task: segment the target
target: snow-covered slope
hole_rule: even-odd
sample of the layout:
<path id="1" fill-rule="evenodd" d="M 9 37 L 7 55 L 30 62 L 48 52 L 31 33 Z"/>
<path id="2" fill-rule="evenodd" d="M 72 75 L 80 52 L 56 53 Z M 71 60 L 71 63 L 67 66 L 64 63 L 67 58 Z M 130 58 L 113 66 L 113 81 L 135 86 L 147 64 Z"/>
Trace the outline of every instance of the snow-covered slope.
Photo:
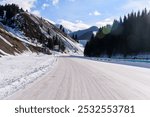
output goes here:
<path id="1" fill-rule="evenodd" d="M 0 56 L 5 55 L 14 55 L 22 53 L 25 51 L 39 52 L 37 51 L 39 51 L 41 47 L 39 47 L 33 44 L 28 42 L 28 41 L 23 40 L 25 39 L 20 38 L 9 32 L 5 29 L 5 26 L 0 23 Z"/>
<path id="2" fill-rule="evenodd" d="M 10 21 L 5 24 L 0 23 L 0 30 L 1 28 L 0 37 L 0 42 L 2 41 L 3 43 L 1 44 L 5 43 L 8 47 L 3 48 L 2 49 L 0 45 L 0 54 L 3 55 L 10 54 L 21 53 L 25 51 L 31 51 L 34 49 L 31 49 L 34 47 L 36 51 L 44 52 L 44 53 L 48 51 L 48 53 L 55 48 L 55 45 L 59 45 L 59 51 L 67 53 L 74 53 L 81 54 L 83 53 L 83 49 L 81 45 L 80 45 L 76 42 L 68 35 L 64 33 L 55 26 L 48 21 L 44 19 L 29 13 L 25 12 L 23 12 L 16 14 L 16 15 L 7 21 Z M 16 47 L 13 51 L 15 44 L 10 42 L 15 38 L 21 44 L 23 44 L 24 48 L 21 52 L 21 49 L 17 50 L 16 51 Z M 9 35 L 9 39 L 6 38 L 6 34 Z M 9 47 L 9 50 L 12 50 L 12 52 L 8 52 L 8 49 Z M 30 47 L 28 46 L 32 46 L 32 48 L 28 48 Z M 5 36 L 4 34 L 5 31 Z"/>
<path id="3" fill-rule="evenodd" d="M 72 31 L 63 26 L 65 33 L 68 34 L 72 33 Z M 59 28 L 63 25 L 60 24 L 55 24 L 56 27 Z"/>
<path id="4" fill-rule="evenodd" d="M 16 16 L 16 19 L 20 22 L 24 22 L 20 24 L 23 25 L 20 27 L 25 27 L 21 30 L 23 30 L 25 36 L 30 38 L 32 40 L 33 37 L 37 42 L 41 42 L 44 46 L 48 46 L 47 43 L 48 45 L 48 40 L 54 40 L 54 39 L 56 36 L 60 43 L 65 46 L 65 50 L 63 51 L 68 52 L 73 52 L 82 53 L 82 51 L 78 45 L 79 44 L 75 41 L 68 35 L 64 33 L 60 30 L 54 25 L 52 24 L 48 21 L 42 18 L 39 18 L 39 17 L 32 14 L 27 13 L 23 13 L 21 14 Z M 43 43 L 41 39 L 45 40 L 44 41 L 44 43 Z M 29 24 L 30 28 L 28 26 Z M 33 33 L 30 33 L 31 32 Z"/>

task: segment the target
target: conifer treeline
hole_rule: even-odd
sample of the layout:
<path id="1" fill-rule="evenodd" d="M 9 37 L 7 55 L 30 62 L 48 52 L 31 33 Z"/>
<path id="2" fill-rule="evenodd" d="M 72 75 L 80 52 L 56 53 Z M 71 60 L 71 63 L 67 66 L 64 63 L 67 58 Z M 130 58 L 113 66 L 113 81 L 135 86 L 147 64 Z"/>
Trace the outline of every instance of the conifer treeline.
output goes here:
<path id="1" fill-rule="evenodd" d="M 15 4 L 8 4 L 4 5 L 0 5 L 0 16 L 3 16 L 5 10 L 7 13 L 6 14 L 6 18 L 9 19 L 16 15 L 16 14 L 24 11 L 21 7 L 20 9 L 19 6 Z"/>
<path id="2" fill-rule="evenodd" d="M 85 50 L 84 52 L 85 56 L 95 56 L 108 55 L 108 57 L 111 57 L 120 54 L 118 55 L 122 55 L 125 57 L 128 55 L 136 55 L 140 53 L 150 53 L 150 12 L 146 12 L 148 11 L 146 9 L 141 12 L 136 13 L 132 12 L 133 13 L 128 14 L 128 16 L 124 16 L 123 21 L 121 17 L 120 20 L 120 21 L 115 20 L 112 26 L 107 26 L 100 28 L 98 32 L 94 38 L 92 36 L 92 38 L 86 45 Z"/>

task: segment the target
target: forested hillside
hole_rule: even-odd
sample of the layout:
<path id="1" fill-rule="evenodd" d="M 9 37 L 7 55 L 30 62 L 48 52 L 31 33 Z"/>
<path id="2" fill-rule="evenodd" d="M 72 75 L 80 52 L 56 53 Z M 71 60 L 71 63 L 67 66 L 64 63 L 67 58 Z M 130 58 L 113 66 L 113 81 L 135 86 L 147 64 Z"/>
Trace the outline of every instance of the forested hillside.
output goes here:
<path id="1" fill-rule="evenodd" d="M 133 12 L 129 14 L 122 19 L 121 17 L 120 20 L 121 21 L 114 20 L 114 22 L 112 26 L 109 26 L 101 27 L 96 35 L 96 37 L 90 40 L 86 45 L 85 50 L 84 52 L 85 56 L 102 56 L 106 55 L 109 57 L 115 56 L 117 55 L 121 55 L 125 57 L 129 55 L 133 55 L 144 54 L 150 53 L 150 12 L 149 12 L 145 9 L 141 12 Z"/>

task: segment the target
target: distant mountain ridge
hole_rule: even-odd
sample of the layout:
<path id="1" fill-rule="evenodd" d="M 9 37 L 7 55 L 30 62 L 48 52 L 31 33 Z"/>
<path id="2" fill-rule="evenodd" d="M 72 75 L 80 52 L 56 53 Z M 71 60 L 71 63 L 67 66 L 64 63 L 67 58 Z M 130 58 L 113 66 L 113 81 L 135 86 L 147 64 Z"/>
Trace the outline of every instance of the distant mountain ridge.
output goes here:
<path id="1" fill-rule="evenodd" d="M 92 36 L 93 32 L 97 32 L 99 30 L 98 27 L 94 26 L 93 26 L 89 28 L 88 29 L 76 31 L 77 32 L 70 33 L 70 36 L 75 35 L 77 35 L 79 41 L 80 40 L 90 40 L 91 36 Z"/>
<path id="2" fill-rule="evenodd" d="M 91 39 L 92 35 L 97 33 L 99 29 L 97 28 L 99 27 L 93 26 L 89 28 L 84 30 L 80 30 L 75 32 L 73 32 L 69 34 L 72 38 L 75 34 L 77 37 L 78 42 L 84 46 L 85 46 L 87 42 Z"/>

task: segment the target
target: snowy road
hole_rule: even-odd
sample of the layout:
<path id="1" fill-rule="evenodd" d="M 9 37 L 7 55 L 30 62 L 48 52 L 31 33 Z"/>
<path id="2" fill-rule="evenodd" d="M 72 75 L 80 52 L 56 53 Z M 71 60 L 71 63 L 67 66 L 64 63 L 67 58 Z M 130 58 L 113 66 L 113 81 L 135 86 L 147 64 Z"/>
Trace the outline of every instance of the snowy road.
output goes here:
<path id="1" fill-rule="evenodd" d="M 9 99 L 44 99 L 66 99 L 64 100 L 73 99 L 111 99 L 150 99 L 150 69 L 131 66 L 111 63 L 102 62 L 94 61 L 78 57 L 71 57 L 63 56 L 65 57 L 60 57 L 58 58 L 58 62 L 55 68 L 49 73 L 42 78 L 39 79 L 33 83 L 29 85 L 24 89 L 19 91 L 8 98 Z"/>

